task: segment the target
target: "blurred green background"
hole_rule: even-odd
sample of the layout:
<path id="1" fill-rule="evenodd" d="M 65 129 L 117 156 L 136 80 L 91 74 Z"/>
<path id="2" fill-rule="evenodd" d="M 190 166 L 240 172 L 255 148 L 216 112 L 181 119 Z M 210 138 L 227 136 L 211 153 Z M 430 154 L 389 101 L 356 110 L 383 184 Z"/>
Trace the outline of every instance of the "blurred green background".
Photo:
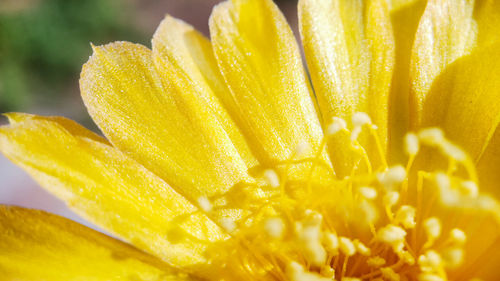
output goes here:
<path id="1" fill-rule="evenodd" d="M 213 6 L 222 0 L 0 0 L 0 112 L 18 111 L 46 115 L 59 115 L 71 118 L 94 130 L 97 129 L 87 114 L 80 97 L 78 83 L 81 66 L 87 61 L 92 52 L 90 42 L 99 45 L 114 41 L 123 40 L 150 45 L 150 39 L 156 27 L 167 13 L 188 22 L 208 36 L 208 19 Z M 90 226 L 95 227 L 70 211 L 64 203 L 39 187 L 27 174 L 0 154 L 0 204 L 10 204 L 39 209 L 62 215 Z M 296 0 L 277 1 L 295 31 L 297 19 L 296 12 Z M 0 125 L 7 123 L 5 118 L 0 116 Z"/>
<path id="2" fill-rule="evenodd" d="M 97 45 L 118 40 L 125 40 L 149 45 L 149 38 L 166 12 L 183 19 L 199 28 L 203 33 L 208 33 L 207 22 L 211 9 L 217 0 L 167 0 L 161 1 L 139 0 L 3 0 L 0 3 L 0 112 L 21 111 L 43 114 L 57 114 L 75 118 L 88 124 L 83 116 L 85 112 L 78 99 L 78 75 L 82 65 L 91 53 L 90 42 Z M 295 5 L 295 1 L 277 1 L 287 13 Z"/>

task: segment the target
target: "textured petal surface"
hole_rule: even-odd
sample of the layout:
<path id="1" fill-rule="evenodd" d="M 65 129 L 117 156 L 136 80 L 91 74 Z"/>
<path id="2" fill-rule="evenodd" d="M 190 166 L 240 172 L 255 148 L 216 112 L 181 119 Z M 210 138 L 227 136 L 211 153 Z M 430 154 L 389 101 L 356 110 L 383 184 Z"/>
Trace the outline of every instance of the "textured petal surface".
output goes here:
<path id="1" fill-rule="evenodd" d="M 122 242 L 66 219 L 40 211 L 16 207 L 0 206 L 0 275 L 2 280 L 124 280 L 192 280 L 184 276 L 174 273 L 173 269 L 159 260 L 140 251 Z"/>
<path id="2" fill-rule="evenodd" d="M 421 20 L 416 34 L 412 53 L 410 69 L 411 88 L 410 107 L 410 119 L 411 127 L 415 128 L 421 123 L 423 106 L 433 82 L 436 77 L 441 74 L 445 67 L 461 57 L 469 54 L 475 44 L 477 33 L 477 25 L 473 18 L 473 11 L 474 5 L 473 1 L 463 0 L 429 0 Z"/>
<path id="3" fill-rule="evenodd" d="M 485 155 L 485 151 L 500 121 L 500 52 L 499 54 L 500 42 L 483 48 L 478 48 L 470 55 L 458 60 L 445 69 L 435 81 L 424 104 L 423 117 L 423 126 L 439 126 L 446 132 L 447 136 L 468 151 L 476 162 Z"/>
<path id="4" fill-rule="evenodd" d="M 352 113 L 359 111 L 367 112 L 379 129 L 379 134 L 384 150 L 387 143 L 388 108 L 390 87 L 394 62 L 394 41 L 387 3 L 381 0 L 361 1 L 355 1 L 301 0 L 299 4 L 299 19 L 303 44 L 314 88 L 325 123 L 329 123 L 332 117 L 340 117 L 350 121 Z M 349 147 L 349 143 L 330 143 L 330 155 L 337 173 L 343 175 L 350 173 L 351 166 L 347 157 L 352 151 L 342 151 L 335 148 L 340 146 Z"/>
<path id="5" fill-rule="evenodd" d="M 86 137 L 80 133 L 84 129 L 73 122 L 72 126 L 62 126 L 57 120 L 61 118 L 26 117 L 24 122 L 19 122 L 0 128 L 0 149 L 7 157 L 30 173 L 43 187 L 66 202 L 75 211 L 91 221 L 138 247 L 161 258 L 172 265 L 188 267 L 194 264 L 204 262 L 203 251 L 209 242 L 224 237 L 219 231 L 218 227 L 213 224 L 188 201 L 163 181 L 142 166 L 113 147 Z M 69 129 L 78 127 L 78 130 Z"/>
<path id="6" fill-rule="evenodd" d="M 235 0 L 223 2 L 214 8 L 210 21 L 211 38 L 217 60 L 222 73 L 230 89 L 242 121 L 241 128 L 248 137 L 249 142 L 256 151 L 256 156 L 264 165 L 287 159 L 299 144 L 305 143 L 314 148 L 318 146 L 322 136 L 322 132 L 300 56 L 296 41 L 285 19 L 276 6 L 269 0 Z"/>
<path id="7" fill-rule="evenodd" d="M 180 93 L 179 86 L 162 79 L 155 68 L 151 51 L 143 46 L 124 42 L 119 42 L 96 48 L 94 54 L 84 66 L 80 83 L 83 98 L 90 114 L 110 141 L 117 147 L 165 180 L 181 194 L 192 200 L 196 200 L 201 196 L 209 197 L 224 193 L 235 184 L 248 179 L 246 164 L 239 154 L 225 128 L 213 113 L 213 109 L 204 107 L 203 101 L 197 101 L 194 92 Z"/>
<path id="8" fill-rule="evenodd" d="M 393 0 L 391 4 L 391 18 L 395 41 L 395 51 L 396 55 L 393 78 L 391 86 L 389 113 L 389 151 L 388 155 L 390 162 L 399 163 L 406 161 L 403 151 L 403 142 L 404 136 L 408 130 L 409 120 L 409 99 L 410 87 L 409 70 L 411 53 L 416 31 L 421 17 L 425 8 L 426 0 Z"/>
<path id="9" fill-rule="evenodd" d="M 213 52 L 211 43 L 204 36 L 182 21 L 167 16 L 160 24 L 152 40 L 154 61 L 159 73 L 165 81 L 170 82 L 184 101 L 194 105 L 200 112 L 207 111 L 206 115 L 219 123 L 227 134 L 249 167 L 256 165 L 256 160 L 253 156 L 244 138 L 231 116 L 237 118 L 235 105 L 230 93 L 219 71 Z"/>

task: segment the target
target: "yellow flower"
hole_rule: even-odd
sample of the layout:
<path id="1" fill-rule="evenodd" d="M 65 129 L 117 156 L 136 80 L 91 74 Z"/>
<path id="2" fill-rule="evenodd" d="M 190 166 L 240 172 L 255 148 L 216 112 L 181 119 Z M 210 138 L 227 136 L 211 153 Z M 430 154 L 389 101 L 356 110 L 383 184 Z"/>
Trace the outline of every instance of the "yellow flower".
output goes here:
<path id="1" fill-rule="evenodd" d="M 500 276 L 500 203 L 500 127 L 500 1 L 434 0 L 425 1 L 347 0 L 299 0 L 299 30 L 311 79 L 306 75 L 296 41 L 282 14 L 270 0 L 230 0 L 215 7 L 210 20 L 210 42 L 186 23 L 167 16 L 154 35 L 151 48 L 121 41 L 98 47 L 83 68 L 80 82 L 82 95 L 89 112 L 106 137 L 99 136 L 62 117 L 46 117 L 15 113 L 7 114 L 11 124 L 0 128 L 0 150 L 78 213 L 135 247 L 56 216 L 18 207 L 0 207 L 0 274 L 4 280 L 329 280 L 498 280 Z"/>

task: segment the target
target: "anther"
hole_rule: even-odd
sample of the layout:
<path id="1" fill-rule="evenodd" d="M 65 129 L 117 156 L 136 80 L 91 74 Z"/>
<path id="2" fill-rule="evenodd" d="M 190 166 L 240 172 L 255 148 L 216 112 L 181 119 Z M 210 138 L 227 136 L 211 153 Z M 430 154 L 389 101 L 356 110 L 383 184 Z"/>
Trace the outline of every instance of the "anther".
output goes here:
<path id="1" fill-rule="evenodd" d="M 465 192 L 465 195 L 475 198 L 478 196 L 479 190 L 478 186 L 477 185 L 474 181 L 464 181 L 461 183 L 461 187 L 463 191 L 464 194 Z"/>
<path id="2" fill-rule="evenodd" d="M 409 156 L 410 155 L 415 155 L 418 153 L 419 149 L 419 140 L 416 134 L 412 133 L 408 133 L 405 137 L 405 149 Z"/>
<path id="3" fill-rule="evenodd" d="M 371 254 L 371 250 L 360 241 L 358 240 L 354 240 L 353 243 L 358 253 L 362 254 L 360 255 L 369 256 Z"/>
<path id="4" fill-rule="evenodd" d="M 206 212 L 210 212 L 212 209 L 212 205 L 208 198 L 202 196 L 200 197 L 199 197 L 197 201 L 198 201 L 199 206 L 202 210 Z"/>
<path id="5" fill-rule="evenodd" d="M 393 206 L 399 201 L 399 197 L 400 197 L 399 193 L 395 191 L 390 191 L 384 196 L 383 201 L 384 205 L 389 206 L 387 207 L 391 207 Z"/>
<path id="6" fill-rule="evenodd" d="M 395 216 L 396 223 L 400 223 L 404 227 L 408 229 L 414 228 L 416 224 L 415 219 L 416 211 L 414 207 L 406 205 L 404 205 L 400 207 L 396 213 L 396 218 Z"/>
<path id="7" fill-rule="evenodd" d="M 464 250 L 461 248 L 456 247 L 452 247 L 447 249 L 442 252 L 442 256 L 445 266 L 452 269 L 456 268 L 461 265 L 464 259 Z"/>
<path id="8" fill-rule="evenodd" d="M 430 273 L 423 273 L 418 275 L 418 281 L 446 281 L 442 277 L 436 274 Z"/>
<path id="9" fill-rule="evenodd" d="M 277 174 L 274 170 L 269 169 L 264 171 L 264 176 L 267 182 L 271 187 L 276 188 L 280 186 L 280 183 L 279 178 Z"/>
<path id="10" fill-rule="evenodd" d="M 304 155 L 310 150 L 310 146 L 308 142 L 304 141 L 301 141 L 296 147 L 294 153 L 294 157 L 300 157 Z"/>
<path id="11" fill-rule="evenodd" d="M 365 198 L 371 200 L 376 198 L 377 196 L 377 191 L 375 188 L 371 187 L 360 187 L 359 190 L 360 194 Z"/>
<path id="12" fill-rule="evenodd" d="M 347 125 L 344 119 L 337 117 L 333 117 L 332 119 L 332 123 L 328 126 L 326 131 L 327 133 L 327 135 L 331 136 L 336 134 L 341 131 L 346 129 Z"/>
<path id="13" fill-rule="evenodd" d="M 352 115 L 352 123 L 354 127 L 360 127 L 367 124 L 371 124 L 372 123 L 371 119 L 368 114 L 367 114 L 363 112 L 357 112 Z"/>
<path id="14" fill-rule="evenodd" d="M 455 228 L 450 231 L 450 241 L 455 244 L 459 245 L 463 245 L 466 242 L 467 238 L 465 233 L 461 230 L 457 228 Z"/>
<path id="15" fill-rule="evenodd" d="M 423 272 L 433 272 L 435 271 L 441 266 L 442 262 L 441 256 L 436 252 L 432 250 L 429 250 L 424 254 L 418 257 L 418 264 L 420 268 Z"/>
<path id="16" fill-rule="evenodd" d="M 407 233 L 406 232 L 403 228 L 393 225 L 390 224 L 378 230 L 378 239 L 383 242 L 387 243 L 394 246 L 398 243 L 403 242 L 405 238 Z"/>
<path id="17" fill-rule="evenodd" d="M 345 237 L 340 237 L 339 241 L 339 245 L 340 251 L 348 257 L 354 255 L 356 252 L 356 248 L 353 243 L 349 238 Z"/>
<path id="18" fill-rule="evenodd" d="M 386 262 L 386 260 L 384 258 L 377 256 L 373 257 L 372 257 L 367 260 L 367 264 L 372 267 L 374 267 L 376 268 L 381 266 L 385 264 Z"/>
<path id="19" fill-rule="evenodd" d="M 324 235 L 324 245 L 326 249 L 330 254 L 334 256 L 338 255 L 339 243 L 338 235 L 328 232 Z"/>
<path id="20" fill-rule="evenodd" d="M 421 142 L 428 145 L 433 146 L 440 146 L 445 140 L 445 138 L 442 130 L 438 128 L 428 128 L 422 130 L 418 133 L 418 137 Z"/>
<path id="21" fill-rule="evenodd" d="M 386 280 L 393 281 L 400 281 L 400 277 L 393 269 L 389 267 L 385 267 L 380 269 L 382 273 L 382 275 Z"/>
<path id="22" fill-rule="evenodd" d="M 266 232 L 272 237 L 275 238 L 281 238 L 283 234 L 284 229 L 284 225 L 282 220 L 279 218 L 271 218 L 267 220 L 265 224 L 265 228 Z"/>
<path id="23" fill-rule="evenodd" d="M 441 233 L 441 224 L 439 220 L 435 217 L 427 218 L 424 222 L 424 229 L 428 238 L 429 238 L 429 241 L 433 241 L 439 237 Z"/>
<path id="24" fill-rule="evenodd" d="M 228 218 L 222 218 L 220 222 L 222 227 L 225 230 L 229 233 L 231 233 L 236 229 L 236 225 L 234 221 Z"/>
<path id="25" fill-rule="evenodd" d="M 406 172 L 405 168 L 400 165 L 396 165 L 396 166 L 391 167 L 386 171 L 377 175 L 378 181 L 388 189 L 392 189 L 395 185 L 402 183 L 406 178 Z"/>

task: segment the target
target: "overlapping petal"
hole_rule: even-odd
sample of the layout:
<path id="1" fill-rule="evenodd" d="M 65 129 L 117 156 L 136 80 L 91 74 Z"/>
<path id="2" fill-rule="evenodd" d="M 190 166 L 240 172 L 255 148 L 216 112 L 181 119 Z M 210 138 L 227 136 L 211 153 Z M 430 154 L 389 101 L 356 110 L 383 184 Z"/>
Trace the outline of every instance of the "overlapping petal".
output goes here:
<path id="1" fill-rule="evenodd" d="M 205 216 L 199 212 L 197 208 L 182 196 L 175 192 L 169 185 L 135 161 L 131 159 L 115 148 L 94 139 L 99 137 L 88 137 L 91 132 L 84 132 L 84 128 L 69 120 L 60 122 L 61 118 L 46 118 L 34 116 L 23 116 L 17 114 L 11 116 L 19 122 L 0 128 L 0 149 L 7 157 L 30 173 L 43 187 L 66 202 L 71 208 L 84 217 L 138 247 L 157 256 L 172 265 L 185 267 L 204 262 L 205 258 L 202 253 L 209 243 L 225 237 L 218 227 Z"/>
<path id="2" fill-rule="evenodd" d="M 251 146 L 255 149 L 257 157 L 263 165 L 273 165 L 290 157 L 299 144 L 308 144 L 312 149 L 306 156 L 311 156 L 312 151 L 319 146 L 322 136 L 322 132 L 313 101 L 296 42 L 286 20 L 271 0 L 234 0 L 224 2 L 215 7 L 210 20 L 211 38 L 218 64 L 235 101 L 236 106 L 243 122 L 240 126 L 246 135 Z"/>
<path id="3" fill-rule="evenodd" d="M 0 275 L 2 280 L 97 280 L 192 280 L 161 261 L 138 250 L 124 243 L 66 219 L 40 211 L 33 210 L 16 207 L 0 206 Z"/>
<path id="4" fill-rule="evenodd" d="M 210 101 L 198 99 L 197 94 L 192 92 L 180 93 L 179 90 L 190 85 L 181 85 L 184 81 L 171 81 L 163 79 L 156 71 L 151 51 L 144 46 L 123 42 L 120 42 L 94 48 L 95 52 L 83 68 L 80 84 L 83 98 L 90 114 L 110 141 L 118 148 L 165 180 L 181 194 L 194 201 L 202 196 L 209 197 L 225 193 L 234 185 L 243 181 L 251 181 L 247 174 L 247 166 L 230 137 L 236 132 L 226 131 L 229 126 L 221 124 L 222 120 L 218 119 L 213 107 L 206 107 L 205 103 Z"/>
<path id="5" fill-rule="evenodd" d="M 249 168 L 256 166 L 256 159 L 252 154 L 249 146 L 234 120 L 238 123 L 243 123 L 238 117 L 236 106 L 230 93 L 219 71 L 213 52 L 211 43 L 191 26 L 168 15 L 160 24 L 152 40 L 154 61 L 160 75 L 166 83 L 170 83 L 175 89 L 175 94 L 181 96 L 184 101 L 196 105 L 197 114 L 204 114 L 209 120 L 214 118 L 215 126 L 221 126 L 228 135 L 238 152 Z"/>
<path id="6" fill-rule="evenodd" d="M 411 85 L 410 108 L 410 120 L 412 128 L 416 128 L 421 124 L 423 107 L 427 98 L 433 82 L 442 72 L 445 68 L 456 60 L 470 53 L 476 43 L 477 33 L 477 26 L 473 16 L 473 11 L 474 5 L 473 1 L 461 0 L 429 0 L 421 19 L 416 34 L 411 57 L 410 72 Z"/>
<path id="7" fill-rule="evenodd" d="M 386 1 L 373 0 L 369 1 L 339 1 L 317 0 L 301 0 L 299 4 L 299 17 L 302 40 L 316 96 L 324 119 L 327 124 L 334 117 L 340 117 L 349 120 L 352 114 L 358 111 L 367 112 L 379 129 L 379 135 L 384 151 L 387 145 L 388 127 L 389 95 L 394 61 L 394 40 Z M 345 149 L 350 147 L 348 138 L 341 140 L 336 139 L 329 144 L 332 161 L 338 174 L 344 176 L 351 172 L 353 159 L 348 159 L 353 152 Z M 337 149 L 344 146 L 344 150 Z"/>

